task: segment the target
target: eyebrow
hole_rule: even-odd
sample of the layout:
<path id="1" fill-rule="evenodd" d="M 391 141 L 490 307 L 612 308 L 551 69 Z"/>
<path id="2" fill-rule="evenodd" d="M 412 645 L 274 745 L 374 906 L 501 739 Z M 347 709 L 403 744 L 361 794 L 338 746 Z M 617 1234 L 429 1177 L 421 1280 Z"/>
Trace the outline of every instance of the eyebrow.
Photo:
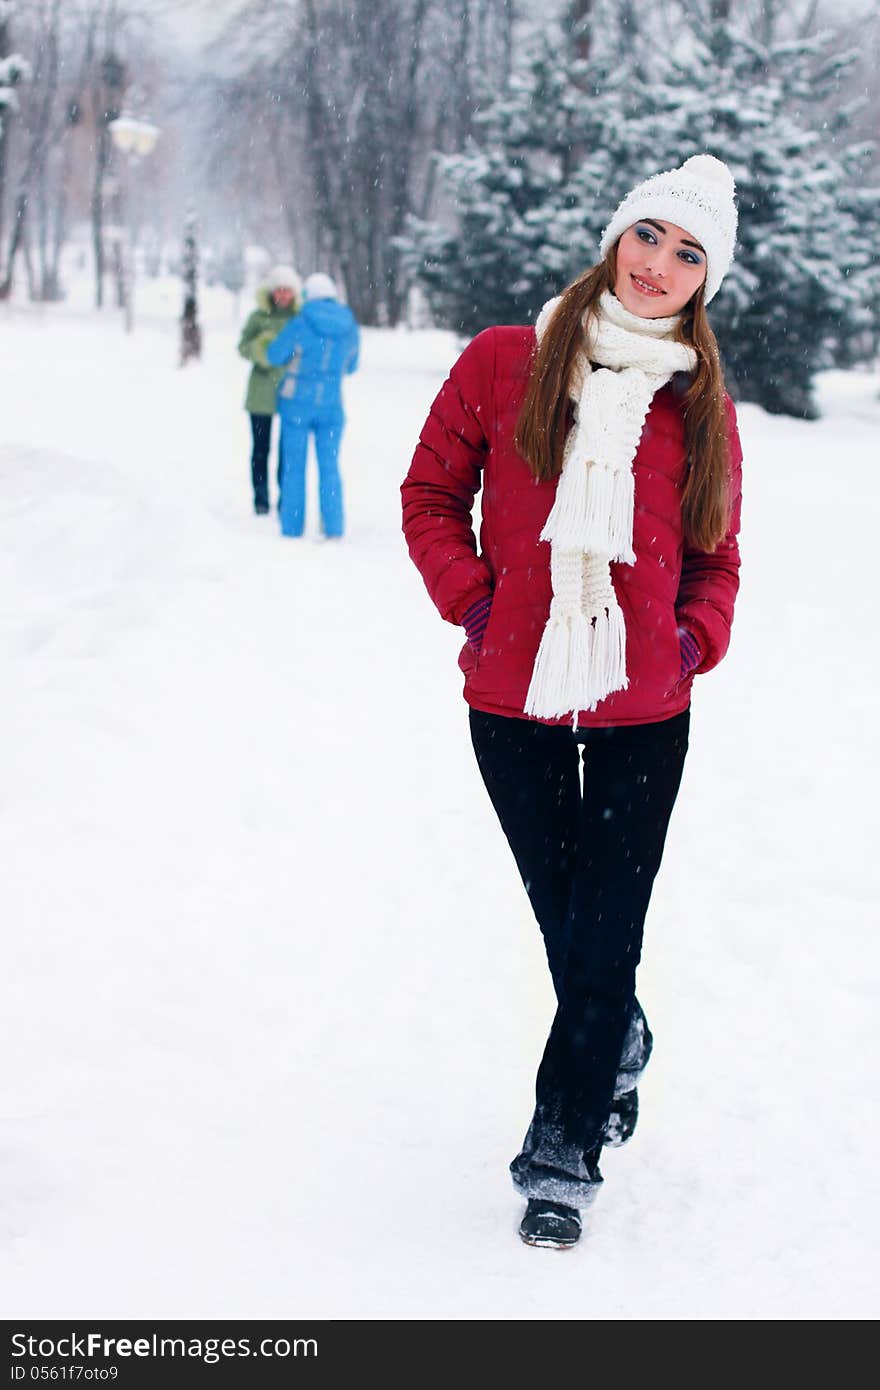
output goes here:
<path id="1" fill-rule="evenodd" d="M 665 226 L 654 220 L 649 218 L 645 218 L 641 220 L 650 225 L 665 235 L 667 230 Z M 680 244 L 695 248 L 705 255 L 704 249 L 698 242 L 683 238 L 681 238 Z"/>

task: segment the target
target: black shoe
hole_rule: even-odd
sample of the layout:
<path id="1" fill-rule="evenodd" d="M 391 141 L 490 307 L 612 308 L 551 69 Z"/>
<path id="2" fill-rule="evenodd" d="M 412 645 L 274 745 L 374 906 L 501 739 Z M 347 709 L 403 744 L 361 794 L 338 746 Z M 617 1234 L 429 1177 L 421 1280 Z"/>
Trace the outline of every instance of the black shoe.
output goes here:
<path id="1" fill-rule="evenodd" d="M 576 1245 L 581 1235 L 581 1220 L 578 1210 L 567 1205 L 538 1198 L 529 1198 L 519 1229 L 519 1234 L 525 1243 L 537 1247 L 565 1249 Z"/>
<path id="2" fill-rule="evenodd" d="M 636 1126 L 638 1117 L 638 1090 L 634 1088 L 622 1095 L 614 1098 L 604 1133 L 603 1144 L 610 1147 L 620 1147 L 631 1138 Z"/>

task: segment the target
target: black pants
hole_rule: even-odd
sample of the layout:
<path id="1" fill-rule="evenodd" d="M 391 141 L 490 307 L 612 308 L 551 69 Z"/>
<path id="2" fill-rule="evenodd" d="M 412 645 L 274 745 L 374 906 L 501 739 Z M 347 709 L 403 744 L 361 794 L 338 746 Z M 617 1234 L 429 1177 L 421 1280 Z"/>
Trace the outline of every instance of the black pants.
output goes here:
<path id="1" fill-rule="evenodd" d="M 587 1158 L 602 1142 L 627 1031 L 636 1010 L 635 978 L 647 910 L 681 776 L 688 743 L 689 711 L 659 723 L 581 730 L 470 711 L 471 734 L 479 768 L 515 858 L 543 936 L 558 1005 L 537 1077 L 535 1110 L 523 1147 L 510 1166 L 516 1188 L 524 1194 L 584 1206 L 595 1196 L 596 1184 Z M 578 771 L 583 756 L 583 791 Z"/>
<path id="2" fill-rule="evenodd" d="M 268 476 L 268 463 L 273 415 L 268 415 L 251 413 L 250 418 L 252 431 L 253 445 L 251 459 L 251 471 L 255 506 L 269 507 Z M 281 478 L 281 450 L 279 436 L 278 457 L 278 485 L 280 494 Z"/>

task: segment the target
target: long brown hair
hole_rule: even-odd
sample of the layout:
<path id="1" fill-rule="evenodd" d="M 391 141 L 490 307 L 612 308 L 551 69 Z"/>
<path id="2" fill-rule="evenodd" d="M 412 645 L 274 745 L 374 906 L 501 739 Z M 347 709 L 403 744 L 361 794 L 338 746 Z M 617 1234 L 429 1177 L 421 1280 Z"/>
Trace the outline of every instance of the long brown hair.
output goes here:
<path id="1" fill-rule="evenodd" d="M 724 383 L 717 342 L 706 317 L 703 285 L 683 310 L 675 337 L 695 349 L 698 361 L 692 382 L 681 398 L 688 466 L 682 497 L 683 528 L 687 545 L 712 552 L 728 530 L 730 515 L 728 421 L 724 398 Z M 566 431 L 570 422 L 568 384 L 575 357 L 582 347 L 584 315 L 593 314 L 602 291 L 611 290 L 616 281 L 616 248 L 611 248 L 603 262 L 593 267 L 567 287 L 534 356 L 530 380 L 514 436 L 515 445 L 538 480 L 550 480 L 560 472 Z"/>

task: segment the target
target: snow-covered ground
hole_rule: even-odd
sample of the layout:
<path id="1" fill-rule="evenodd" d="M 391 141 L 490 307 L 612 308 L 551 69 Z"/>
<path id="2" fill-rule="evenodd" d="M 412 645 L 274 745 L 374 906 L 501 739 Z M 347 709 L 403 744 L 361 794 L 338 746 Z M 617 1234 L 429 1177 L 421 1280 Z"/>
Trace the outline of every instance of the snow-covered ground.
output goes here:
<path id="1" fill-rule="evenodd" d="M 62 308 L 0 312 L 4 395 L 0 441 L 2 985 L 0 989 L 0 1301 L 6 1317 L 229 1317 L 739 1319 L 870 1318 L 878 1218 L 872 996 L 877 964 L 876 727 L 877 650 L 867 603 L 875 580 L 877 380 L 860 373 L 823 379 L 824 420 L 811 425 L 740 410 L 746 460 L 742 587 L 732 652 L 717 673 L 697 681 L 689 761 L 647 927 L 639 990 L 657 1037 L 635 1140 L 603 1161 L 606 1182 L 576 1253 L 528 1250 L 515 1236 L 521 1206 L 505 1172 L 530 1116 L 533 1075 L 553 1007 L 537 930 L 472 761 L 456 660 L 460 637 L 434 613 L 400 537 L 398 489 L 427 408 L 455 351 L 447 333 L 367 332 L 361 373 L 349 383 L 344 461 L 350 533 L 340 545 L 316 537 L 290 542 L 250 511 L 243 365 L 233 351 L 239 315 L 224 291 L 208 295 L 205 362 L 176 370 L 176 290 L 160 282 L 143 289 L 133 338 L 76 299 Z"/>

